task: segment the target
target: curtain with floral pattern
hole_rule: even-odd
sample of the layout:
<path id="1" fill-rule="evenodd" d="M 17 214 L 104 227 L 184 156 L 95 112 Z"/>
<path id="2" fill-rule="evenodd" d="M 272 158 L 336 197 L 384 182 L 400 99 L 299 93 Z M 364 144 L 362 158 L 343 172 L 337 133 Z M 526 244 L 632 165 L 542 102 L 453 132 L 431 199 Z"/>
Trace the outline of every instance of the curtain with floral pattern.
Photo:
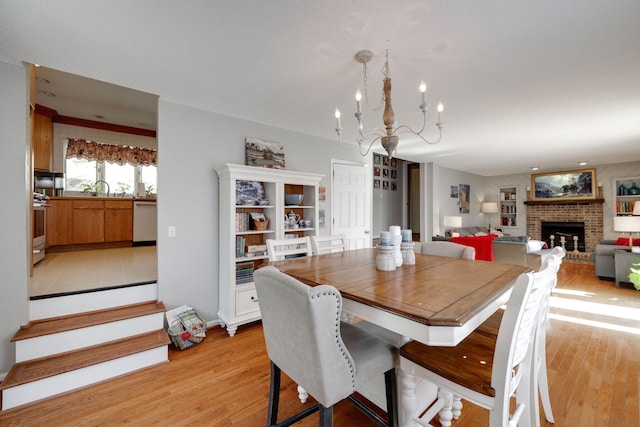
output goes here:
<path id="1" fill-rule="evenodd" d="M 130 164 L 135 166 L 140 165 L 146 166 L 151 165 L 156 165 L 157 161 L 157 150 L 146 148 L 126 146 L 102 143 L 80 139 L 68 139 L 66 154 L 67 158 L 73 157 L 99 161 L 103 161 L 120 165 Z"/>

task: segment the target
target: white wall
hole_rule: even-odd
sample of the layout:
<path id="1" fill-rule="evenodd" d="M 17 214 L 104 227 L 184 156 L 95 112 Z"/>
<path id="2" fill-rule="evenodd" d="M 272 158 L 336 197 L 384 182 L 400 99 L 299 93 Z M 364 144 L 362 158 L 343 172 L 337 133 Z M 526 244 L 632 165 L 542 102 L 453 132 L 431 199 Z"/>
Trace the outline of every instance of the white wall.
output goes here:
<path id="1" fill-rule="evenodd" d="M 439 209 L 435 210 L 437 217 L 433 217 L 435 234 L 443 235 L 445 231 L 443 224 L 443 220 L 444 216 L 462 216 L 462 227 L 473 226 L 484 226 L 488 225 L 488 221 L 480 211 L 481 204 L 487 196 L 485 183 L 486 178 L 478 175 L 441 167 L 437 168 L 438 179 L 434 193 Z M 459 185 L 460 184 L 468 184 L 470 188 L 469 200 L 470 204 L 469 213 L 460 213 L 459 209 L 458 198 L 450 198 L 450 187 Z M 430 240 L 431 236 L 427 236 Z"/>
<path id="2" fill-rule="evenodd" d="M 215 170 L 227 163 L 245 164 L 244 137 L 252 137 L 284 145 L 286 169 L 316 173 L 326 175 L 321 182 L 330 193 L 331 158 L 357 162 L 363 162 L 356 149 L 344 150 L 334 141 L 321 139 L 289 131 L 225 116 L 161 100 L 159 104 L 158 154 L 158 228 L 158 279 L 160 298 L 169 309 L 184 304 L 193 305 L 205 320 L 217 319 L 218 301 L 218 186 Z M 167 238 L 168 225 L 176 226 L 176 238 Z M 326 211 L 328 225 L 331 212 L 329 202 L 331 194 L 327 194 Z"/>
<path id="3" fill-rule="evenodd" d="M 31 200 L 28 185 L 30 159 L 28 110 L 29 111 L 28 69 L 22 65 L 17 65 L 0 62 L 0 130 L 0 145 L 2 153 L 0 171 L 0 181 L 3 185 L 2 206 L 0 210 L 0 287 L 1 291 L 0 306 L 0 373 L 8 371 L 15 360 L 15 347 L 10 341 L 20 326 L 28 322 L 28 309 L 29 245 L 30 228 L 29 207 Z"/>

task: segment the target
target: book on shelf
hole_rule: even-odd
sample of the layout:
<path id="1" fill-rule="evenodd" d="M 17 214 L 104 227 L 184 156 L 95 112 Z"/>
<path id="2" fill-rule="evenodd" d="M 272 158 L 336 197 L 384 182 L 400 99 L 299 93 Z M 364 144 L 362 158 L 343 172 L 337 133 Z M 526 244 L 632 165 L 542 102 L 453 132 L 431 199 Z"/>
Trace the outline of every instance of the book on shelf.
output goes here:
<path id="1" fill-rule="evenodd" d="M 237 258 L 242 257 L 245 255 L 245 238 L 242 236 L 236 236 L 236 256 Z"/>
<path id="2" fill-rule="evenodd" d="M 250 214 L 247 212 L 236 212 L 235 217 L 235 231 L 237 232 L 248 231 L 249 229 L 249 222 Z"/>
<path id="3" fill-rule="evenodd" d="M 252 261 L 245 261 L 236 263 L 236 283 L 239 284 L 245 283 L 253 281 L 253 277 L 254 265 Z"/>

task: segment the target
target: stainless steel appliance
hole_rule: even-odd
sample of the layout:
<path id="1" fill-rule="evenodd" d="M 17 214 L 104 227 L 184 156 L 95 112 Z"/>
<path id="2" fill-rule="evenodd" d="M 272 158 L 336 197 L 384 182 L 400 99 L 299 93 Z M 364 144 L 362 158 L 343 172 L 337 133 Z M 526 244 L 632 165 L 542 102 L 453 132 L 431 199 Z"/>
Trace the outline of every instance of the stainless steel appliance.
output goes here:
<path id="1" fill-rule="evenodd" d="M 156 243 L 157 237 L 157 205 L 156 201 L 148 201 L 134 200 L 133 205 L 133 245 L 152 245 Z"/>
<path id="2" fill-rule="evenodd" d="M 45 258 L 46 234 L 46 207 L 44 203 L 34 202 L 33 209 L 33 265 Z"/>
<path id="3" fill-rule="evenodd" d="M 36 171 L 34 174 L 34 191 L 50 196 L 62 196 L 64 189 L 64 174 L 57 172 L 46 172 Z"/>

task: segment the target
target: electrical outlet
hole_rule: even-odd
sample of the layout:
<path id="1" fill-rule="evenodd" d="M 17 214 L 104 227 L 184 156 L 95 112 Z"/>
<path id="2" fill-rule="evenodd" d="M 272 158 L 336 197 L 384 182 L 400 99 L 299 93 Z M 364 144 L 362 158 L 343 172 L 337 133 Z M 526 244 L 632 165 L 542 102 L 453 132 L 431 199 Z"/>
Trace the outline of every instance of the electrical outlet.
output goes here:
<path id="1" fill-rule="evenodd" d="M 176 237 L 176 226 L 168 226 L 168 236 L 169 238 L 173 238 Z"/>

